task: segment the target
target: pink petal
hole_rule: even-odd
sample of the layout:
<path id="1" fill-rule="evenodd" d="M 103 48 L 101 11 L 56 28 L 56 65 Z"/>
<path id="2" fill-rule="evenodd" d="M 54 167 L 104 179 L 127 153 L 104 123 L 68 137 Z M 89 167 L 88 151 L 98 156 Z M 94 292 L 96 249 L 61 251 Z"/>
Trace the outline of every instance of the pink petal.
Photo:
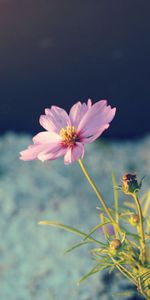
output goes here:
<path id="1" fill-rule="evenodd" d="M 91 143 L 95 140 L 107 129 L 109 129 L 107 128 L 111 125 L 107 124 L 103 126 L 97 131 L 98 132 L 94 134 L 86 137 L 82 138 L 82 142 L 83 144 L 87 144 Z"/>
<path id="2" fill-rule="evenodd" d="M 81 104 L 81 102 L 80 101 L 73 105 L 71 109 L 70 108 L 69 118 L 70 116 L 71 123 L 73 126 L 77 127 L 79 123 L 87 111 L 89 106 L 90 107 L 91 106 L 91 102 L 92 101 L 88 100 L 88 105 L 86 105 L 86 103 Z"/>
<path id="3" fill-rule="evenodd" d="M 103 118 L 104 122 L 109 123 L 112 121 L 116 113 L 116 108 L 111 108 L 110 104 L 109 106 L 105 107 L 105 108 L 101 114 L 101 118 Z"/>
<path id="4" fill-rule="evenodd" d="M 39 159 L 43 161 L 48 159 L 52 159 L 50 158 L 52 155 L 53 159 L 57 158 L 57 155 L 59 155 L 58 151 L 64 149 L 64 147 L 62 147 L 61 143 L 55 142 L 56 143 L 44 144 L 34 144 L 29 146 L 28 149 L 25 150 L 20 152 L 20 159 L 22 160 L 26 160 L 26 161 L 30 160 Z M 45 155 L 49 154 L 49 158 Z M 65 152 L 66 151 L 62 152 L 65 153 Z"/>
<path id="5" fill-rule="evenodd" d="M 110 106 L 106 106 L 107 104 L 106 100 L 102 100 L 94 104 L 87 112 L 84 116 L 79 125 L 77 129 L 77 130 L 80 134 L 82 137 L 86 138 L 89 136 L 97 134 L 98 131 L 105 126 L 109 124 L 109 122 L 111 122 L 114 117 L 116 110 L 114 107 L 112 110 Z"/>
<path id="6" fill-rule="evenodd" d="M 88 126 L 88 122 L 93 118 L 94 119 L 97 114 L 99 115 L 104 109 L 105 108 L 107 107 L 107 100 L 102 100 L 100 101 L 99 101 L 90 107 L 87 112 L 86 112 L 81 120 L 81 121 L 78 126 L 78 130 L 80 131 L 81 130 L 85 127 L 86 123 L 87 123 Z"/>
<path id="7" fill-rule="evenodd" d="M 92 100 L 90 99 L 88 99 L 87 104 L 87 105 L 89 109 L 92 105 Z"/>
<path id="8" fill-rule="evenodd" d="M 52 131 L 58 133 L 58 130 L 57 123 L 54 119 L 52 115 L 52 117 L 49 115 L 41 115 L 39 121 L 39 122 L 44 129 L 46 129 L 46 130 L 51 132 Z"/>
<path id="9" fill-rule="evenodd" d="M 30 145 L 28 148 L 20 152 L 20 159 L 26 161 L 33 160 L 37 159 L 37 156 L 39 152 L 44 150 L 44 145 Z"/>
<path id="10" fill-rule="evenodd" d="M 78 141 L 73 147 L 69 147 L 64 157 L 64 162 L 65 164 L 69 164 L 74 162 L 78 160 L 83 158 L 84 154 L 84 147 L 82 143 L 78 143 Z"/>
<path id="11" fill-rule="evenodd" d="M 38 155 L 38 159 L 42 161 L 43 162 L 47 160 L 54 160 L 60 157 L 64 156 L 67 150 L 67 148 L 65 148 L 60 145 L 55 145 L 57 146 L 52 149 L 51 148 L 51 152 L 47 151 L 49 152 L 44 151 L 39 153 Z"/>
<path id="12" fill-rule="evenodd" d="M 34 136 L 33 139 L 34 144 L 47 144 L 55 142 L 61 141 L 61 137 L 57 134 L 55 132 L 51 132 L 43 131 L 45 132 L 41 132 Z"/>
<path id="13" fill-rule="evenodd" d="M 51 108 L 51 112 L 55 121 L 60 128 L 60 129 L 66 127 L 67 125 L 71 125 L 70 122 L 69 116 L 68 116 L 67 112 L 63 109 L 56 106 L 52 106 Z"/>
<path id="14" fill-rule="evenodd" d="M 67 126 L 67 125 L 71 125 L 69 117 L 65 110 L 62 109 L 56 106 L 52 106 L 51 109 L 45 109 L 45 111 L 46 115 L 42 115 L 40 118 L 40 123 L 43 127 L 44 128 L 49 131 L 53 131 L 57 133 L 59 133 L 61 129 Z"/>

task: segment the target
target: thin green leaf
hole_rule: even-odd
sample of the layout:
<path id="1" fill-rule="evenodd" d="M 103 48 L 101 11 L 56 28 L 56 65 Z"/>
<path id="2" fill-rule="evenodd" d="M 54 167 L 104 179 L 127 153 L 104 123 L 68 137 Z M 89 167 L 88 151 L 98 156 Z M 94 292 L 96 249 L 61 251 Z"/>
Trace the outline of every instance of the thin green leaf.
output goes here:
<path id="1" fill-rule="evenodd" d="M 100 263 L 99 263 L 87 273 L 83 276 L 81 277 L 78 283 L 78 285 L 84 281 L 86 279 L 92 275 L 96 273 L 101 271 L 106 268 L 105 266 L 101 267 L 99 267 L 100 265 Z"/>
<path id="2" fill-rule="evenodd" d="M 132 273 L 123 266 L 123 263 L 120 264 L 118 260 L 117 262 L 112 256 L 112 255 L 109 254 L 110 257 L 118 270 L 126 277 L 135 284 L 136 284 L 136 281 Z"/>
<path id="3" fill-rule="evenodd" d="M 150 270 L 145 273 L 140 277 L 141 283 L 143 283 L 149 279 L 150 277 Z"/>
<path id="4" fill-rule="evenodd" d="M 76 234 L 82 237 L 86 237 L 87 235 L 87 234 L 77 229 L 76 229 L 73 227 L 62 224 L 55 221 L 42 221 L 38 222 L 38 224 L 43 225 L 47 225 L 52 226 L 54 227 L 63 229 L 69 232 L 71 232 Z M 89 241 L 95 242 L 97 244 L 103 245 L 101 244 L 104 244 L 91 237 L 87 238 L 89 239 Z"/>
<path id="5" fill-rule="evenodd" d="M 122 213 L 118 216 L 121 217 L 131 215 L 135 214 L 133 213 L 135 212 L 126 212 Z"/>
<path id="6" fill-rule="evenodd" d="M 147 196 L 143 209 L 143 216 L 146 217 L 147 216 L 150 205 L 150 190 L 148 190 Z"/>
<path id="7" fill-rule="evenodd" d="M 144 285 L 144 290 L 149 290 L 150 288 L 150 284 L 149 284 L 145 286 Z"/>
<path id="8" fill-rule="evenodd" d="M 132 233 L 126 231 L 125 233 L 127 233 L 125 234 L 133 237 L 138 240 L 141 238 L 136 234 Z"/>
<path id="9" fill-rule="evenodd" d="M 104 208 L 102 207 L 96 207 L 96 209 L 101 211 L 102 212 L 106 214 L 106 212 Z M 111 213 L 111 214 L 115 215 L 115 213 L 114 209 L 109 208 L 109 210 Z"/>
<path id="10" fill-rule="evenodd" d="M 124 205 L 130 207 L 132 209 L 136 209 L 136 205 L 133 203 L 131 203 L 127 201 L 126 202 L 125 200 Z"/>
<path id="11" fill-rule="evenodd" d="M 118 210 L 118 191 L 116 187 L 117 186 L 116 181 L 115 175 L 116 174 L 112 173 L 112 181 L 114 193 L 114 202 L 115 212 L 116 222 L 117 224 L 119 219 Z"/>
<path id="12" fill-rule="evenodd" d="M 120 292 L 116 293 L 113 293 L 112 296 L 115 297 L 129 297 L 133 295 L 133 292 L 132 292 L 126 291 L 128 292 L 122 292 L 118 293 Z"/>
<path id="13" fill-rule="evenodd" d="M 94 243 L 91 241 L 82 241 L 82 242 L 74 244 L 74 245 L 66 250 L 65 249 L 65 254 L 67 254 L 77 248 L 84 245 Z"/>
<path id="14" fill-rule="evenodd" d="M 133 233 L 129 232 L 121 225 L 120 227 L 125 233 L 125 234 L 133 237 L 138 240 L 139 240 L 139 238 L 138 234 Z"/>
<path id="15" fill-rule="evenodd" d="M 128 209 L 123 206 L 125 205 L 120 205 L 119 203 L 119 210 L 122 211 L 126 212 L 127 210 Z"/>
<path id="16" fill-rule="evenodd" d="M 144 193 L 140 198 L 139 200 L 141 205 L 143 205 L 144 202 L 150 190 L 150 189 Z"/>
<path id="17" fill-rule="evenodd" d="M 147 221 L 146 219 L 147 223 L 146 228 L 146 232 L 149 232 L 150 230 L 150 217 L 147 217 Z"/>
<path id="18" fill-rule="evenodd" d="M 92 253 L 96 252 L 100 252 L 99 253 L 105 250 L 107 248 L 104 247 L 100 247 L 102 248 L 94 248 L 90 250 Z"/>
<path id="19" fill-rule="evenodd" d="M 131 245 L 140 250 L 140 246 L 138 245 L 137 244 L 137 243 L 130 240 L 131 241 L 129 241 Z"/>
<path id="20" fill-rule="evenodd" d="M 96 226 L 92 228 L 92 230 L 88 233 L 84 239 L 84 240 L 88 239 L 91 235 L 101 227 L 104 227 L 102 226 L 112 223 L 110 222 L 104 222 L 104 223 L 96 225 Z M 101 243 L 104 245 L 106 244 Z"/>
<path id="21" fill-rule="evenodd" d="M 105 239 L 106 241 L 108 238 L 108 234 L 106 226 L 102 226 L 104 227 L 102 228 Z M 106 222 L 105 217 L 103 213 L 100 213 L 100 217 L 101 223 L 102 224 Z"/>

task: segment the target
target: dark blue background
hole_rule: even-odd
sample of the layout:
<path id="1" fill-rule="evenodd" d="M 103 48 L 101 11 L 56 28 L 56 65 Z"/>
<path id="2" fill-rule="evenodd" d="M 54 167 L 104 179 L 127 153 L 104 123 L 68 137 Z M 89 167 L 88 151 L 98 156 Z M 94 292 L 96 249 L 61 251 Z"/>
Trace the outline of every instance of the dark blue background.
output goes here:
<path id="1" fill-rule="evenodd" d="M 105 136 L 120 138 L 131 138 L 143 136 L 150 131 L 150 0 L 144 0 L 75 0 L 4 0 L 0 0 L 0 101 L 1 105 L 0 112 L 0 132 L 3 133 L 8 130 L 22 131 L 35 133 L 39 130 L 38 119 L 45 107 L 49 107 L 53 104 L 67 109 L 79 99 L 86 100 L 90 97 L 95 101 L 104 98 L 108 99 L 110 104 L 117 107 L 117 116 Z"/>

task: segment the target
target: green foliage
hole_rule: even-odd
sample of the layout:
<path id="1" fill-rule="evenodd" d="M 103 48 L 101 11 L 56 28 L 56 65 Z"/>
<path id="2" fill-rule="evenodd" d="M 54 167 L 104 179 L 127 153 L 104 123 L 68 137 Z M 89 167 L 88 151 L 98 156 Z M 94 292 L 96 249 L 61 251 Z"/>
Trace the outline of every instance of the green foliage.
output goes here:
<path id="1" fill-rule="evenodd" d="M 150 244 L 149 246 L 150 238 L 150 219 L 149 215 L 150 205 L 150 189 L 138 200 L 137 192 L 133 194 L 128 192 L 128 199 L 125 199 L 124 205 L 118 205 L 119 201 L 118 192 L 115 176 L 113 173 L 112 177 L 114 196 L 114 208 L 109 209 L 109 214 L 106 213 L 105 207 L 98 207 L 100 220 L 97 225 L 92 228 L 88 233 L 86 233 L 75 228 L 53 221 L 41 221 L 39 224 L 47 225 L 59 228 L 75 234 L 81 237 L 83 239 L 65 251 L 66 254 L 82 246 L 89 245 L 91 254 L 97 264 L 81 278 L 78 283 L 79 284 L 89 277 L 96 273 L 107 269 L 109 273 L 113 272 L 116 269 L 136 286 L 139 293 L 147 299 L 150 299 Z M 126 297 L 131 294 L 127 292 L 125 293 L 120 293 L 112 295 L 115 297 Z M 138 223 L 134 225 L 131 221 L 135 215 L 139 217 L 134 220 Z M 108 225 L 113 227 L 113 233 L 109 232 Z"/>

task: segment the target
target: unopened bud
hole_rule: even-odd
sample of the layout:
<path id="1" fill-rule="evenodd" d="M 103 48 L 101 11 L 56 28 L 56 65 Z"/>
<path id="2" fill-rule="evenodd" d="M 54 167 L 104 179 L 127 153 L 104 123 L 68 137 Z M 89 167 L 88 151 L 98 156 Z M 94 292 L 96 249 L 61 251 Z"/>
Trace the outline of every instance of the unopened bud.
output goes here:
<path id="1" fill-rule="evenodd" d="M 139 216 L 136 214 L 135 213 L 132 217 L 132 218 L 135 223 L 139 222 Z"/>
<path id="2" fill-rule="evenodd" d="M 137 214 L 133 214 L 130 219 L 131 222 L 136 225 L 137 224 L 139 223 L 139 216 Z"/>
<path id="3" fill-rule="evenodd" d="M 141 181 L 139 184 L 138 182 L 136 174 L 133 174 L 128 173 L 124 174 L 124 175 L 122 179 L 122 190 L 123 192 L 128 194 L 129 193 L 134 193 L 134 192 L 139 190 L 141 187 Z"/>
<path id="4" fill-rule="evenodd" d="M 121 241 L 118 239 L 115 239 L 111 241 L 109 246 L 111 250 L 118 250 L 116 249 L 120 248 L 121 244 Z"/>

